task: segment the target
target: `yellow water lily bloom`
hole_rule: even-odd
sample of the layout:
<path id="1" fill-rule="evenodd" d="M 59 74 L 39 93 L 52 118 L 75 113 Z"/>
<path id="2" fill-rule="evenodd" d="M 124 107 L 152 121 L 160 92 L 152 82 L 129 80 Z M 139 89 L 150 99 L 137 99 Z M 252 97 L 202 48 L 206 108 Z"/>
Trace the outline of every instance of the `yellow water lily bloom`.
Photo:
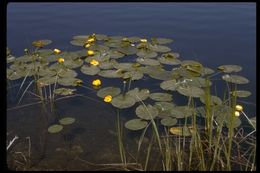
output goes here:
<path id="1" fill-rule="evenodd" d="M 100 86 L 101 85 L 101 81 L 98 79 L 94 80 L 92 82 L 93 87 L 94 86 Z"/>
<path id="2" fill-rule="evenodd" d="M 63 63 L 65 61 L 64 58 L 60 58 L 62 57 L 58 58 L 58 60 L 56 60 L 60 63 Z"/>
<path id="3" fill-rule="evenodd" d="M 93 59 L 93 60 L 90 61 L 90 64 L 95 66 L 99 65 L 99 61 Z"/>
<path id="4" fill-rule="evenodd" d="M 91 43 L 95 42 L 95 39 L 93 38 L 89 38 L 87 41 L 87 43 Z"/>
<path id="5" fill-rule="evenodd" d="M 239 112 L 243 111 L 243 107 L 240 105 L 236 105 L 235 109 L 236 107 L 236 111 L 241 111 Z"/>
<path id="6" fill-rule="evenodd" d="M 85 48 L 89 48 L 91 45 L 88 43 L 84 45 Z"/>
<path id="7" fill-rule="evenodd" d="M 140 39 L 140 42 L 145 43 L 147 43 L 147 39 Z"/>
<path id="8" fill-rule="evenodd" d="M 55 49 L 52 51 L 56 54 L 62 53 L 61 52 L 61 50 L 57 49 Z"/>
<path id="9" fill-rule="evenodd" d="M 94 55 L 94 51 L 93 50 L 89 50 L 88 49 L 87 54 L 90 56 Z"/>
<path id="10" fill-rule="evenodd" d="M 107 102 L 108 103 L 112 101 L 112 96 L 110 95 L 108 95 L 104 97 L 104 102 Z"/>
<path id="11" fill-rule="evenodd" d="M 239 111 L 235 111 L 235 113 L 234 113 L 236 117 L 239 117 L 240 116 L 240 112 Z"/>

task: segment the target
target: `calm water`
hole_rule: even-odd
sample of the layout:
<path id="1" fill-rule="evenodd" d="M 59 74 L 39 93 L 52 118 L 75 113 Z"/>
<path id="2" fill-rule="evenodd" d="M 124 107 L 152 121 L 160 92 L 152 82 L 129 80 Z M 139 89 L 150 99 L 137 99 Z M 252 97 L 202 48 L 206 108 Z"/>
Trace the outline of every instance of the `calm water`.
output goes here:
<path id="1" fill-rule="evenodd" d="M 12 50 L 12 54 L 18 56 L 22 56 L 24 48 L 30 47 L 32 41 L 39 39 L 49 39 L 53 41 L 50 47 L 60 48 L 62 50 L 77 50 L 77 48 L 69 43 L 73 36 L 95 33 L 110 35 L 135 36 L 146 37 L 164 37 L 174 39 L 174 43 L 169 45 L 174 52 L 180 53 L 182 60 L 188 59 L 197 60 L 204 65 L 214 69 L 223 64 L 236 64 L 243 67 L 241 74 L 249 79 L 250 83 L 238 88 L 251 91 L 252 95 L 246 99 L 242 100 L 252 103 L 256 103 L 256 5 L 252 3 L 140 3 L 63 3 L 56 4 L 52 3 L 10 3 L 7 7 L 7 46 Z M 59 136 L 58 140 L 65 138 L 69 136 L 73 139 L 72 146 L 76 146 L 80 145 L 84 151 L 81 157 L 94 162 L 105 163 L 109 161 L 112 156 L 108 153 L 117 153 L 117 143 L 116 138 L 113 132 L 114 128 L 115 111 L 107 105 L 86 99 L 80 98 L 72 98 L 74 99 L 61 101 L 57 103 L 61 112 L 76 117 L 77 121 L 71 129 Z M 40 130 L 40 124 L 41 120 L 37 116 L 39 107 L 35 106 L 18 110 L 8 111 L 7 124 L 8 131 L 14 131 L 12 135 L 17 132 L 21 136 L 31 136 L 32 140 L 32 153 L 40 152 L 39 141 L 42 140 L 32 129 Z M 48 160 L 40 162 L 41 168 L 50 167 L 51 159 L 57 160 L 58 154 L 53 157 L 53 153 L 58 152 L 54 148 L 61 148 L 68 145 L 66 143 L 62 143 L 57 142 L 57 137 L 49 136 L 47 142 L 47 146 L 52 146 L 51 149 L 47 147 L 46 151 Z M 256 105 L 245 105 L 245 112 L 251 115 L 256 115 Z M 62 164 L 69 165 L 67 169 L 76 169 L 73 165 L 73 161 L 59 164 L 62 170 Z M 57 162 L 53 167 L 59 170 Z M 39 159 L 37 154 L 34 154 L 35 159 Z M 113 159 L 118 160 L 118 156 L 115 155 Z M 94 98 L 95 94 L 88 93 Z M 126 114 L 135 113 L 125 111 Z M 128 144 L 131 145 L 131 139 Z M 83 166 L 82 169 L 88 169 Z"/>

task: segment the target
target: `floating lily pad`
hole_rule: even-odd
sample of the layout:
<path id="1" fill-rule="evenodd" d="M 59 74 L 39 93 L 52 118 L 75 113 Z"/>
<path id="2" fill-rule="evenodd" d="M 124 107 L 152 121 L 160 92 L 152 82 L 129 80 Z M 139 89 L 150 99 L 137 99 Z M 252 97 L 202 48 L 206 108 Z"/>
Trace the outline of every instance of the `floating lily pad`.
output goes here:
<path id="1" fill-rule="evenodd" d="M 129 46 L 125 47 L 118 48 L 118 51 L 126 55 L 132 55 L 137 53 L 137 48 L 136 47 L 132 47 L 130 44 Z"/>
<path id="2" fill-rule="evenodd" d="M 50 40 L 44 39 L 42 40 L 38 40 L 33 42 L 32 45 L 36 47 L 43 47 L 52 43 L 52 41 Z"/>
<path id="3" fill-rule="evenodd" d="M 111 104 L 115 107 L 120 108 L 118 109 L 123 109 L 131 107 L 136 103 L 135 99 L 131 96 L 127 94 L 124 95 L 124 97 L 121 93 L 120 95 L 118 95 L 112 99 Z"/>
<path id="4" fill-rule="evenodd" d="M 132 68 L 133 64 L 134 63 L 117 63 L 116 61 L 112 61 L 113 67 L 117 69 L 126 70 L 132 69 L 133 67 Z"/>
<path id="5" fill-rule="evenodd" d="M 101 89 L 97 92 L 97 96 L 101 98 L 103 98 L 108 95 L 112 95 L 110 96 L 114 97 L 120 94 L 121 90 L 120 88 L 114 87 L 106 87 Z"/>
<path id="6" fill-rule="evenodd" d="M 143 58 L 153 58 L 157 56 L 158 54 L 154 51 L 152 51 L 148 49 L 142 49 L 138 50 L 138 51 L 136 55 Z"/>
<path id="7" fill-rule="evenodd" d="M 210 68 L 206 67 L 202 67 L 201 71 L 201 75 L 204 76 L 205 75 L 209 75 L 214 73 L 214 70 Z"/>
<path id="8" fill-rule="evenodd" d="M 185 85 L 181 84 L 182 85 L 178 85 L 178 87 L 176 89 L 179 93 L 185 96 L 190 97 L 200 97 L 204 94 L 204 90 L 202 90 L 202 89 L 198 87 Z"/>
<path id="9" fill-rule="evenodd" d="M 222 78 L 224 80 L 231 83 L 240 84 L 245 84 L 249 83 L 249 80 L 246 78 L 239 75 L 233 75 L 225 74 L 227 75 L 223 75 Z"/>
<path id="10" fill-rule="evenodd" d="M 103 77 L 112 78 L 120 78 L 124 75 L 123 74 L 121 70 L 103 70 L 98 73 L 98 74 Z"/>
<path id="11" fill-rule="evenodd" d="M 169 101 L 172 101 L 172 95 L 167 93 L 153 93 L 149 96 L 152 100 L 159 101 L 167 101 L 165 102 Z"/>
<path id="12" fill-rule="evenodd" d="M 73 124 L 75 122 L 75 118 L 70 117 L 66 117 L 59 120 L 59 122 L 60 124 L 65 125 Z"/>
<path id="13" fill-rule="evenodd" d="M 161 119 L 161 124 L 165 126 L 173 126 L 177 124 L 177 119 L 176 118 L 169 117 Z"/>
<path id="14" fill-rule="evenodd" d="M 83 60 L 79 59 L 72 60 L 71 58 L 71 60 L 67 60 L 62 64 L 68 68 L 75 69 L 73 68 L 77 68 L 83 65 Z"/>
<path id="15" fill-rule="evenodd" d="M 155 42 L 157 44 L 168 44 L 173 42 L 173 40 L 172 39 L 164 38 L 151 38 L 153 42 Z"/>
<path id="16" fill-rule="evenodd" d="M 251 92 L 250 91 L 240 90 L 236 90 L 238 91 L 234 91 L 231 93 L 233 96 L 242 97 L 247 97 L 251 95 Z"/>
<path id="17" fill-rule="evenodd" d="M 174 135 L 183 136 L 191 136 L 191 130 L 186 126 L 182 126 L 184 127 L 171 127 L 170 129 L 170 133 Z"/>
<path id="18" fill-rule="evenodd" d="M 179 118 L 183 118 L 192 116 L 193 111 L 192 110 L 192 109 L 187 106 L 177 106 L 173 109 L 172 109 L 169 116 L 179 119 Z"/>
<path id="19" fill-rule="evenodd" d="M 81 46 L 81 47 L 86 44 L 84 43 L 87 41 L 83 40 L 73 40 L 69 42 L 71 43 L 71 44 L 75 46 Z"/>
<path id="20" fill-rule="evenodd" d="M 48 132 L 51 133 L 56 133 L 60 132 L 63 128 L 63 126 L 62 125 L 55 124 L 53 125 L 52 125 L 48 128 Z"/>
<path id="21" fill-rule="evenodd" d="M 126 93 L 128 94 L 134 98 L 135 98 L 136 102 L 138 102 L 142 100 L 142 101 L 147 99 L 149 97 L 150 93 L 151 92 L 147 89 L 143 89 L 139 90 L 139 88 L 135 88 L 131 90 Z"/>
<path id="22" fill-rule="evenodd" d="M 238 72 L 242 70 L 242 67 L 237 65 L 222 65 L 218 67 L 218 70 L 223 71 L 221 72 L 227 73 Z"/>
<path id="23" fill-rule="evenodd" d="M 165 53 L 171 51 L 171 49 L 169 47 L 161 45 L 149 45 L 149 48 L 154 51 L 156 52 L 160 52 Z"/>
<path id="24" fill-rule="evenodd" d="M 210 97 L 210 105 L 221 105 L 222 103 L 222 101 L 219 97 L 212 95 Z M 205 96 L 204 95 L 200 97 L 200 101 L 205 104 Z"/>
<path id="25" fill-rule="evenodd" d="M 198 88 L 203 87 L 211 86 L 212 84 L 212 82 L 210 81 L 206 81 L 206 79 L 201 77 L 192 77 L 189 79 L 185 79 L 180 82 L 186 82 L 187 85 L 191 86 L 200 87 Z"/>
<path id="26" fill-rule="evenodd" d="M 141 119 L 134 119 L 130 120 L 125 123 L 125 127 L 131 130 L 140 130 L 146 127 L 148 123 L 148 122 Z"/>
<path id="27" fill-rule="evenodd" d="M 131 78 L 131 80 L 139 80 L 143 78 L 143 73 L 140 72 L 135 70 L 136 71 L 129 71 L 124 73 L 122 77 L 125 78 Z"/>
<path id="28" fill-rule="evenodd" d="M 79 82 L 80 83 L 82 83 L 84 82 L 80 79 L 72 77 L 62 77 L 64 78 L 59 78 L 58 81 L 59 84 L 65 86 L 77 86 Z"/>
<path id="29" fill-rule="evenodd" d="M 181 61 L 179 59 L 173 58 L 169 58 L 161 57 L 157 59 L 159 60 L 159 62 L 163 64 L 172 65 L 177 65 L 181 64 Z"/>
<path id="30" fill-rule="evenodd" d="M 125 56 L 126 55 L 116 50 L 111 49 L 111 50 L 108 51 L 108 56 L 109 54 L 110 58 L 116 59 L 121 58 Z"/>
<path id="31" fill-rule="evenodd" d="M 157 70 L 159 71 L 155 71 L 149 72 L 149 73 L 148 75 L 152 78 L 159 80 L 171 80 L 173 77 L 173 73 L 171 71 L 161 70 Z"/>
<path id="32" fill-rule="evenodd" d="M 62 95 L 72 95 L 73 93 L 76 89 L 64 88 L 57 88 L 59 89 L 55 89 L 54 92 L 55 94 Z"/>
<path id="33" fill-rule="evenodd" d="M 89 75 L 95 75 L 99 73 L 100 71 L 99 67 L 95 66 L 83 65 L 80 70 L 81 70 L 82 73 Z"/>
<path id="34" fill-rule="evenodd" d="M 38 79 L 37 83 L 41 84 L 42 85 L 48 85 L 53 84 L 58 81 L 58 80 L 56 76 L 47 76 L 43 77 L 39 79 Z"/>
<path id="35" fill-rule="evenodd" d="M 149 104 L 145 106 L 144 105 L 140 105 L 136 108 L 135 112 L 138 117 L 142 119 L 149 120 L 153 119 L 158 115 L 158 111 L 157 108 L 153 107 L 153 106 Z"/>
<path id="36" fill-rule="evenodd" d="M 163 81 L 160 85 L 161 88 L 165 90 L 175 91 L 177 86 L 176 84 L 177 82 L 174 78 L 173 80 L 169 80 Z"/>
<path id="37" fill-rule="evenodd" d="M 59 77 L 72 78 L 77 76 L 77 74 L 74 70 L 68 69 L 62 69 L 58 71 L 58 75 Z"/>
<path id="38" fill-rule="evenodd" d="M 99 68 L 103 70 L 113 69 L 114 68 L 112 63 L 109 61 L 103 61 L 99 63 Z"/>
<path id="39" fill-rule="evenodd" d="M 166 111 L 171 110 L 175 108 L 175 105 L 171 102 L 155 102 L 154 108 L 155 107 L 161 112 L 162 111 Z"/>
<path id="40" fill-rule="evenodd" d="M 160 65 L 160 62 L 158 60 L 147 58 L 137 58 L 136 61 L 137 62 L 144 65 L 156 66 Z"/>

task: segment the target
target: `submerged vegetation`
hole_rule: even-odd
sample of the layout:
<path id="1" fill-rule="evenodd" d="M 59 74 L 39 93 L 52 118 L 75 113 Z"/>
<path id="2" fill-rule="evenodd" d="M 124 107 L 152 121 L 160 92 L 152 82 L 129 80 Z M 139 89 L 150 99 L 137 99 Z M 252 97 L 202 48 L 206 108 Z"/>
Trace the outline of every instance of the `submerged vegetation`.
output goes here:
<path id="1" fill-rule="evenodd" d="M 19 86 L 17 106 L 9 109 L 18 109 L 24 105 L 20 105 L 26 93 L 32 94 L 38 98 L 44 110 L 49 105 L 52 116 L 46 116 L 46 135 L 56 135 L 70 125 L 77 121 L 77 119 L 58 114 L 57 99 L 68 99 L 73 96 L 81 96 L 79 88 L 95 91 L 97 96 L 95 99 L 104 102 L 115 109 L 117 135 L 119 152 L 122 163 L 95 164 L 100 167 L 111 166 L 115 169 L 128 170 L 205 170 L 215 171 L 220 170 L 255 170 L 256 142 L 255 136 L 256 128 L 256 117 L 249 118 L 243 110 L 244 104 L 239 100 L 251 95 L 251 91 L 239 90 L 240 85 L 248 84 L 249 80 L 237 74 L 243 68 L 237 65 L 221 65 L 215 70 L 205 66 L 195 60 L 181 60 L 180 55 L 166 45 L 172 43 L 173 39 L 163 38 L 154 38 L 148 39 L 137 37 L 110 36 L 99 34 L 85 35 L 74 36 L 71 44 L 81 49 L 76 51 L 64 51 L 57 48 L 49 49 L 43 48 L 53 42 L 49 40 L 39 40 L 32 43 L 33 49 L 25 49 L 23 56 L 15 57 L 7 47 L 7 71 L 8 88 L 12 88 L 12 81 L 19 81 Z M 126 149 L 124 141 L 126 134 L 131 132 L 139 134 L 139 139 L 136 147 L 137 153 L 130 154 Z M 140 86 L 134 88 L 130 87 L 139 80 L 144 82 L 157 81 L 158 85 L 156 91 Z M 121 118 L 124 109 L 133 109 L 135 113 L 127 120 Z M 227 87 L 222 93 L 213 92 L 216 81 Z M 186 103 L 181 105 L 176 104 L 178 99 L 184 99 Z M 104 80 L 116 81 L 110 87 Z M 130 157 L 135 159 L 135 163 L 129 163 Z M 91 83 L 93 88 L 88 87 L 85 83 Z M 146 87 L 154 85 L 154 83 L 147 83 Z M 85 164 L 93 164 L 85 160 Z M 26 170 L 30 168 L 27 164 Z M 148 81 L 148 77 L 153 78 Z"/>

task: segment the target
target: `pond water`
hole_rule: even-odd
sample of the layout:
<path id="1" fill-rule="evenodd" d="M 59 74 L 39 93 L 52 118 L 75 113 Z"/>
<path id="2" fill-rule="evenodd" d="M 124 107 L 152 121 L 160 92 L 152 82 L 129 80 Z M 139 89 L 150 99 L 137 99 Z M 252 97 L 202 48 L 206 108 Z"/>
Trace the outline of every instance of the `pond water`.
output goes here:
<path id="1" fill-rule="evenodd" d="M 24 48 L 30 48 L 33 41 L 41 39 L 49 39 L 54 42 L 45 48 L 56 48 L 66 51 L 82 50 L 78 47 L 70 44 L 73 36 L 80 35 L 89 35 L 93 33 L 126 37 L 137 36 L 141 38 L 157 37 L 168 38 L 175 40 L 169 46 L 174 52 L 178 52 L 181 60 L 193 60 L 198 61 L 207 67 L 214 69 L 221 65 L 228 64 L 235 64 L 244 68 L 238 74 L 247 78 L 251 82 L 238 88 L 242 90 L 247 90 L 252 93 L 249 97 L 241 99 L 239 103 L 244 105 L 244 112 L 250 117 L 256 116 L 256 5 L 251 3 L 119 3 L 9 3 L 7 7 L 7 47 L 11 49 L 12 55 L 18 57 L 24 55 Z M 12 147 L 12 151 L 28 152 L 28 137 L 30 137 L 31 145 L 31 170 L 94 170 L 101 169 L 100 166 L 88 164 L 86 161 L 99 164 L 112 163 L 119 163 L 120 159 L 115 126 L 117 113 L 115 108 L 96 96 L 96 90 L 90 90 L 80 87 L 79 92 L 84 93 L 85 97 L 73 97 L 69 99 L 63 99 L 56 102 L 59 114 L 71 116 L 77 119 L 75 123 L 65 127 L 60 134 L 48 134 L 45 127 L 56 122 L 48 111 L 49 107 L 45 111 L 40 103 L 22 108 L 12 109 L 18 103 L 14 101 L 19 87 L 15 87 L 8 95 L 7 128 L 7 139 L 11 140 L 16 133 L 20 138 L 18 143 Z M 153 92 L 162 91 L 159 86 L 162 81 L 157 80 L 146 77 L 144 80 L 133 82 L 131 87 L 149 88 Z M 137 138 L 140 134 L 124 129 L 125 145 L 129 152 L 135 153 L 137 149 Z M 120 111 L 121 119 L 124 122 L 134 117 L 136 105 L 132 108 Z M 99 77 L 103 81 L 102 86 L 112 86 L 123 87 L 122 80 L 116 79 L 111 80 Z M 84 85 L 91 88 L 91 83 L 97 76 L 80 76 L 84 78 Z M 20 105 L 26 104 L 38 101 L 36 97 L 29 97 L 28 93 Z M 219 97 L 223 97 L 223 86 L 218 84 L 216 90 Z M 186 104 L 188 100 L 176 97 L 175 102 L 179 104 Z M 8 156 L 9 161 L 13 159 L 22 162 L 18 156 Z M 18 167 L 13 162 L 9 168 L 13 169 Z M 212 79 L 221 79 L 221 75 L 217 75 Z M 129 162 L 134 162 L 134 158 L 130 158 Z M 44 121 L 47 114 L 48 122 Z M 20 163 L 20 169 L 25 168 Z M 152 169 L 156 169 L 150 165 Z"/>

